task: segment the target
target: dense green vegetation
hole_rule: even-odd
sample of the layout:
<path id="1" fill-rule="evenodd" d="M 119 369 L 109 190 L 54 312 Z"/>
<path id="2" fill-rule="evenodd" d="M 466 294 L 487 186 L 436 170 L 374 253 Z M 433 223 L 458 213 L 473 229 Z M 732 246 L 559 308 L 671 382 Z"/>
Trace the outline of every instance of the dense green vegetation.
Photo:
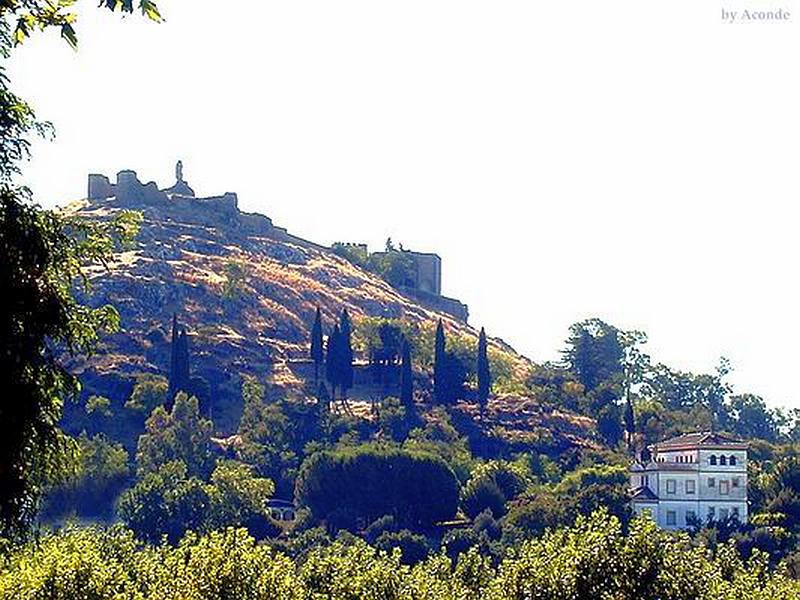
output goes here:
<path id="1" fill-rule="evenodd" d="M 255 541 L 245 530 L 227 529 L 203 535 L 188 534 L 178 545 L 142 545 L 125 529 L 69 528 L 31 544 L 14 548 L 0 570 L 0 597 L 17 600 L 32 598 L 69 599 L 77 597 L 99 599 L 136 598 L 181 600 L 326 598 L 337 600 L 366 598 L 397 599 L 478 599 L 503 600 L 585 598 L 707 600 L 791 599 L 800 594 L 800 584 L 783 573 L 769 571 L 766 556 L 757 553 L 744 561 L 732 546 L 723 544 L 710 551 L 687 536 L 666 534 L 647 521 L 636 521 L 625 534 L 619 521 L 600 512 L 590 518 L 581 517 L 573 527 L 549 532 L 541 538 L 523 543 L 515 554 L 507 556 L 496 565 L 475 550 L 461 555 L 456 562 L 438 553 L 412 566 L 401 563 L 401 553 L 376 549 L 354 538 L 317 542 L 312 548 L 285 553 Z"/>
<path id="2" fill-rule="evenodd" d="M 386 243 L 384 252 L 370 253 L 365 246 L 337 243 L 332 244 L 332 249 L 335 253 L 362 268 L 379 276 L 395 287 L 401 287 L 405 286 L 414 279 L 414 266 L 413 261 L 406 253 L 401 244 L 398 249 L 394 244 L 390 237 Z"/>

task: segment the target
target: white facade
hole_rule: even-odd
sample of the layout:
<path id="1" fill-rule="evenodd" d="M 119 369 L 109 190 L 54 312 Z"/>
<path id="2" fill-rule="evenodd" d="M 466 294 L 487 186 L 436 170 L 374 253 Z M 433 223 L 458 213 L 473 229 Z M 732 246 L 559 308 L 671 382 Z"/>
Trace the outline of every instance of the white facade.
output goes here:
<path id="1" fill-rule="evenodd" d="M 636 514 L 648 511 L 660 527 L 667 529 L 680 529 L 690 526 L 695 518 L 704 523 L 710 520 L 723 520 L 734 515 L 741 522 L 747 522 L 747 446 L 744 442 L 709 432 L 682 435 L 650 447 L 650 456 L 633 464 L 630 471 L 631 505 Z"/>

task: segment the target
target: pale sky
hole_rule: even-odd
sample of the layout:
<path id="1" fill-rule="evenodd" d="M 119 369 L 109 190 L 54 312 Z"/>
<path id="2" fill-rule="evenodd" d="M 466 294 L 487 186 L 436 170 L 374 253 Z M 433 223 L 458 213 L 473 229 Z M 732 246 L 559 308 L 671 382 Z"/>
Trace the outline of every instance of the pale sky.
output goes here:
<path id="1" fill-rule="evenodd" d="M 133 168 L 143 181 L 173 182 L 175 160 L 183 159 L 185 177 L 200 195 L 237 191 L 242 209 L 264 213 L 292 232 L 318 242 L 365 241 L 377 250 L 388 236 L 412 249 L 438 252 L 443 259 L 443 291 L 470 304 L 471 321 L 537 361 L 557 359 L 570 323 L 593 316 L 650 334 L 649 353 L 676 368 L 710 371 L 721 354 L 732 359 L 737 390 L 763 394 L 772 405 L 800 406 L 795 381 L 798 376 L 797 198 L 800 155 L 800 6 L 795 1 L 751 0 L 749 8 L 784 8 L 796 13 L 785 23 L 722 23 L 721 9 L 742 11 L 744 0 L 403 0 L 309 0 L 261 1 L 161 0 L 164 25 L 110 16 L 87 1 L 78 27 L 81 49 L 75 54 L 54 33 L 42 35 L 15 52 L 9 74 L 17 91 L 58 127 L 57 141 L 37 144 L 25 178 L 42 204 L 54 205 L 85 196 L 86 174 Z"/>

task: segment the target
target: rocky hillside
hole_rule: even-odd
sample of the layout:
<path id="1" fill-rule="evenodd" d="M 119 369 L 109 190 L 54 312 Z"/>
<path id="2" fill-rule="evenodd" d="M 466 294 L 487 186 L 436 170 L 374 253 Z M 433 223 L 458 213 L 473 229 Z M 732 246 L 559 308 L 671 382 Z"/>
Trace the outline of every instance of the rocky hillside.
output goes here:
<path id="1" fill-rule="evenodd" d="M 346 307 L 356 324 L 364 317 L 396 318 L 419 327 L 431 327 L 440 317 L 451 334 L 476 337 L 478 333 L 465 323 L 424 307 L 375 276 L 362 270 L 319 245 L 297 238 L 262 216 L 239 212 L 234 194 L 204 199 L 141 185 L 132 172 L 127 172 L 127 189 L 120 182 L 91 199 L 74 202 L 64 209 L 69 213 L 104 220 L 121 210 L 132 209 L 143 212 L 142 228 L 133 248 L 117 253 L 109 267 L 91 269 L 92 292 L 89 301 L 95 305 L 111 303 L 121 315 L 121 331 L 105 338 L 96 355 L 69 365 L 81 375 L 85 395 L 101 394 L 120 404 L 128 397 L 138 374 L 169 374 L 169 335 L 173 313 L 186 328 L 190 339 L 192 374 L 206 381 L 215 406 L 231 406 L 239 399 L 241 375 L 248 374 L 272 381 L 272 388 L 301 397 L 305 391 L 290 364 L 306 356 L 315 307 L 320 306 L 326 331 Z M 534 365 L 500 340 L 490 340 L 495 352 L 502 353 L 520 381 Z M 229 429 L 232 423 L 221 424 L 222 429 Z"/>

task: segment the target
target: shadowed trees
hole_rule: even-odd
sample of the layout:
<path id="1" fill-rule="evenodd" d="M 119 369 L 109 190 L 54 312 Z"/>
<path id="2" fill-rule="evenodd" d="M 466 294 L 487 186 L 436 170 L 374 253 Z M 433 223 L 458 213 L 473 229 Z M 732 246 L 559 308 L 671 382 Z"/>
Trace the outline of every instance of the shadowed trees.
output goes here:
<path id="1" fill-rule="evenodd" d="M 339 324 L 335 325 L 328 338 L 326 348 L 325 360 L 326 378 L 331 386 L 331 396 L 335 401 L 337 387 L 340 391 L 342 398 L 346 400 L 348 390 L 352 388 L 354 379 L 353 364 L 352 333 L 352 327 L 348 312 L 344 309 L 341 315 Z"/>
<path id="2" fill-rule="evenodd" d="M 311 332 L 311 337 L 310 356 L 314 363 L 314 377 L 315 387 L 319 386 L 319 371 L 324 362 L 325 356 L 324 349 L 323 334 L 321 318 L 321 312 L 319 307 L 317 307 L 313 326 Z"/>
<path id="3" fill-rule="evenodd" d="M 487 349 L 487 340 L 484 328 L 481 328 L 479 336 L 477 361 L 477 365 L 476 369 L 477 373 L 478 391 L 478 402 L 481 414 L 483 414 L 486 408 L 491 388 L 491 375 Z"/>
<path id="4" fill-rule="evenodd" d="M 401 403 L 408 409 L 412 409 L 414 405 L 413 394 L 413 369 L 411 359 L 411 354 L 409 342 L 404 339 L 402 348 L 400 397 Z"/>

